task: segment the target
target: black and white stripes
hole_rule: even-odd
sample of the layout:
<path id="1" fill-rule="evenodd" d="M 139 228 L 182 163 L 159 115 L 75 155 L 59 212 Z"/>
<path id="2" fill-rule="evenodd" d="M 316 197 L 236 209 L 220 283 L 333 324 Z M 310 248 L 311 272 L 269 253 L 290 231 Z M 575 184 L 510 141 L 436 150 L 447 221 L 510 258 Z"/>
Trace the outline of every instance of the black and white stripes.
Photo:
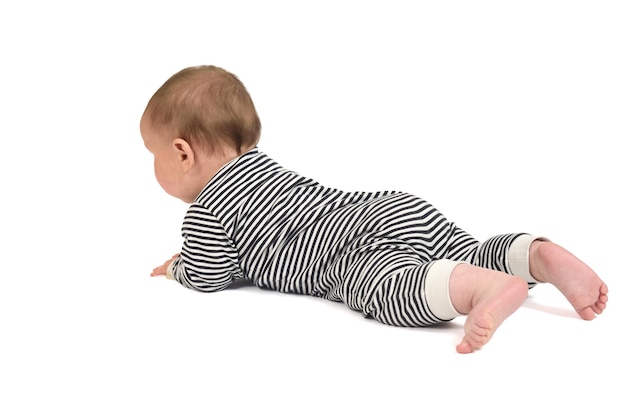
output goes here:
<path id="1" fill-rule="evenodd" d="M 463 261 L 508 272 L 506 258 L 507 250 L 518 235 L 497 236 L 481 244 L 450 222 L 429 203 L 410 194 L 398 192 L 344 192 L 326 187 L 283 168 L 255 148 L 222 168 L 209 183 L 188 210 L 182 229 L 184 242 L 181 254 L 170 266 L 172 276 L 186 287 L 208 292 L 226 289 L 234 279 L 252 280 L 257 286 L 284 292 L 307 294 L 343 302 L 348 306 L 384 323 L 400 326 L 423 326 L 450 319 L 436 316 L 424 289 L 425 281 L 432 278 L 429 269 L 433 264 L 442 260 Z"/>

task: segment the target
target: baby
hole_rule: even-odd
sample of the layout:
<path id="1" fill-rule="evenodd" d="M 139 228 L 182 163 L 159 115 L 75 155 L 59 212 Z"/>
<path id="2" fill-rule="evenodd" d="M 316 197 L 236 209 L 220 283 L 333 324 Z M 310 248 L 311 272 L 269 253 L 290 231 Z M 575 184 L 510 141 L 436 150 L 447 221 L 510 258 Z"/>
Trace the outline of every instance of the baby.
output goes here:
<path id="1" fill-rule="evenodd" d="M 382 323 L 397 326 L 427 326 L 467 315 L 463 338 L 456 348 L 459 353 L 471 353 L 486 344 L 503 321 L 523 304 L 530 288 L 541 282 L 555 284 L 583 319 L 590 320 L 606 308 L 608 288 L 594 271 L 568 251 L 547 239 L 522 233 L 502 234 L 480 242 L 451 222 L 425 200 L 404 192 L 345 192 L 327 187 L 282 167 L 258 149 L 261 124 L 252 100 L 245 87 L 235 75 L 215 66 L 199 66 L 184 69 L 171 77 L 156 92 L 149 102 L 141 119 L 140 129 L 146 148 L 153 154 L 155 175 L 162 188 L 169 194 L 190 204 L 182 226 L 183 244 L 181 252 L 153 270 L 152 275 L 164 275 L 191 289 L 207 292 L 223 290 L 236 280 L 249 280 L 259 287 L 285 292 L 311 295 L 340 302 Z"/>

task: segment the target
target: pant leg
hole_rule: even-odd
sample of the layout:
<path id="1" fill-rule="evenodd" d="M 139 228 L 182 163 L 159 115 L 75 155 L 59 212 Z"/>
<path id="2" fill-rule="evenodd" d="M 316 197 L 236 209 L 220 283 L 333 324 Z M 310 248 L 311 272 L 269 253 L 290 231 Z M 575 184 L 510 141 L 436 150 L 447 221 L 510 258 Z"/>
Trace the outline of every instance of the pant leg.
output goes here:
<path id="1" fill-rule="evenodd" d="M 462 262 L 515 275 L 525 278 L 530 288 L 537 284 L 529 272 L 528 253 L 531 242 L 538 238 L 528 234 L 520 233 L 502 234 L 479 242 L 461 229 L 453 227 L 447 247 L 447 259 L 429 260 L 407 250 L 404 256 L 398 254 L 397 250 L 387 248 L 388 253 L 381 251 L 364 263 L 361 269 L 367 271 L 367 265 L 384 265 L 386 260 L 399 267 L 392 273 L 375 279 L 366 292 L 357 292 L 354 298 L 360 301 L 352 307 L 361 310 L 364 315 L 372 317 L 382 323 L 397 326 L 427 326 L 451 320 L 460 315 L 454 308 L 449 296 L 449 278 L 455 266 Z M 363 271 L 356 276 L 364 276 Z"/>
<path id="2" fill-rule="evenodd" d="M 340 269 L 342 274 L 341 285 L 334 287 L 334 291 L 327 294 L 326 298 L 343 302 L 352 309 L 359 311 L 366 317 L 371 317 L 384 324 L 407 327 L 426 326 L 450 320 L 459 315 L 453 307 L 449 297 L 448 280 L 453 268 L 460 262 L 445 260 L 430 261 L 420 256 L 411 246 L 401 242 L 388 242 L 360 249 L 346 256 L 343 265 Z"/>
<path id="3" fill-rule="evenodd" d="M 532 287 L 536 282 L 529 273 L 528 262 L 528 249 L 535 237 L 524 233 L 513 233 L 498 235 L 481 242 L 450 221 L 438 210 L 425 200 L 412 196 L 414 200 L 406 199 L 414 202 L 415 210 L 406 209 L 403 216 L 394 217 L 395 222 L 380 222 L 381 228 L 378 238 L 396 240 L 408 243 L 422 259 L 423 262 L 445 259 L 470 263 L 477 266 L 524 277 Z"/>
<path id="4" fill-rule="evenodd" d="M 459 262 L 441 260 L 425 263 L 415 267 L 405 269 L 385 280 L 373 293 L 365 307 L 364 314 L 371 317 L 384 324 L 407 327 L 424 327 L 451 320 L 460 315 L 454 308 L 450 299 L 448 282 L 450 274 L 454 268 Z"/>
<path id="5" fill-rule="evenodd" d="M 467 245 L 472 239 L 465 234 L 458 242 L 463 241 L 462 245 L 450 245 L 451 250 L 461 247 L 466 247 L 464 251 L 457 251 L 456 259 L 445 259 L 426 261 L 419 257 L 407 255 L 403 257 L 394 252 L 387 253 L 381 252 L 363 265 L 384 264 L 386 260 L 392 260 L 390 265 L 403 265 L 390 274 L 377 277 L 365 292 L 358 292 L 353 295 L 359 302 L 352 307 L 361 310 L 364 315 L 372 317 L 381 323 L 397 326 L 427 326 L 450 320 L 460 315 L 453 307 L 449 294 L 449 279 L 454 267 L 460 263 L 469 263 L 473 265 L 524 277 L 531 289 L 537 283 L 530 274 L 528 263 L 528 249 L 535 237 L 527 234 L 518 233 L 495 236 L 481 243 L 477 242 Z"/>
<path id="6" fill-rule="evenodd" d="M 538 239 L 546 240 L 524 233 L 513 233 L 497 235 L 482 242 L 478 241 L 458 227 L 454 227 L 449 244 L 449 248 L 446 255 L 447 259 L 466 262 L 476 266 L 495 270 L 522 277 L 528 282 L 530 289 L 538 283 L 530 274 L 528 254 L 531 243 Z"/>
<path id="7" fill-rule="evenodd" d="M 463 262 L 524 277 L 532 287 L 534 281 L 528 271 L 528 248 L 534 237 L 520 233 L 495 236 L 482 243 L 449 221 L 432 206 L 426 205 L 420 200 L 420 212 L 407 211 L 405 217 L 393 223 L 387 222 L 380 232 L 368 237 L 354 242 L 335 264 L 330 273 L 321 280 L 320 296 L 345 303 L 350 307 L 383 323 L 398 326 L 426 326 L 452 319 L 460 314 L 453 308 L 449 295 L 449 277 L 456 265 Z"/>

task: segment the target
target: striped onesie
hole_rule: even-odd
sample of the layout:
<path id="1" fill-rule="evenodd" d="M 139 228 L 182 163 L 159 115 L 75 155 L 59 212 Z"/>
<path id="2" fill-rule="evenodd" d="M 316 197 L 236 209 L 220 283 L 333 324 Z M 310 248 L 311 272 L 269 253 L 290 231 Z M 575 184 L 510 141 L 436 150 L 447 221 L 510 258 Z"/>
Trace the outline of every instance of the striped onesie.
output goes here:
<path id="1" fill-rule="evenodd" d="M 528 270 L 528 248 L 534 238 L 526 234 L 508 234 L 496 236 L 481 243 L 449 221 L 425 200 L 404 192 L 346 192 L 326 187 L 282 167 L 255 148 L 226 164 L 209 182 L 188 209 L 182 226 L 183 246 L 179 256 L 168 267 L 167 275 L 189 288 L 210 293 L 225 289 L 235 280 L 249 280 L 259 287 L 285 292 L 311 295 L 345 303 L 350 308 L 386 324 L 398 326 L 425 326 L 448 320 L 460 315 L 453 307 L 448 294 L 448 279 L 453 268 L 461 261 L 525 277 L 531 286 L 533 281 Z"/>

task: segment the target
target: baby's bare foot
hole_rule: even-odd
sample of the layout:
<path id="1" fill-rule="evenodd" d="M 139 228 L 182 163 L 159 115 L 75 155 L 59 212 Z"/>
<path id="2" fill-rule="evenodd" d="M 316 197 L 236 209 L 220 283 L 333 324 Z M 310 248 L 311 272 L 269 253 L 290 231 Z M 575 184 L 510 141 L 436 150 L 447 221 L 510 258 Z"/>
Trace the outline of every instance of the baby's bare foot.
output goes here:
<path id="1" fill-rule="evenodd" d="M 587 265 L 563 248 L 551 242 L 535 241 L 531 244 L 530 253 L 530 273 L 539 281 L 553 283 L 564 295 L 581 317 L 586 320 L 593 320 L 597 314 L 601 314 L 606 307 L 608 300 L 608 287 Z"/>
<path id="2" fill-rule="evenodd" d="M 460 353 L 470 353 L 484 346 L 491 338 L 496 330 L 503 322 L 507 318 L 522 305 L 528 295 L 528 286 L 524 279 L 499 272 L 466 265 L 459 265 L 454 270 L 450 280 L 451 297 L 456 310 L 460 313 L 468 315 L 465 322 L 465 334 L 461 342 L 455 349 Z M 458 280 L 452 278 L 459 273 Z M 459 274 L 468 274 L 463 277 Z"/>
<path id="3" fill-rule="evenodd" d="M 465 322 L 465 335 L 462 341 L 457 347 L 457 352 L 462 353 L 470 353 L 484 346 L 491 338 L 495 331 L 502 323 L 506 319 L 522 305 L 527 296 L 528 290 L 527 284 L 523 279 L 513 276 L 507 276 L 500 279 L 501 282 L 491 287 L 477 297 L 477 301 L 470 312 Z"/>

